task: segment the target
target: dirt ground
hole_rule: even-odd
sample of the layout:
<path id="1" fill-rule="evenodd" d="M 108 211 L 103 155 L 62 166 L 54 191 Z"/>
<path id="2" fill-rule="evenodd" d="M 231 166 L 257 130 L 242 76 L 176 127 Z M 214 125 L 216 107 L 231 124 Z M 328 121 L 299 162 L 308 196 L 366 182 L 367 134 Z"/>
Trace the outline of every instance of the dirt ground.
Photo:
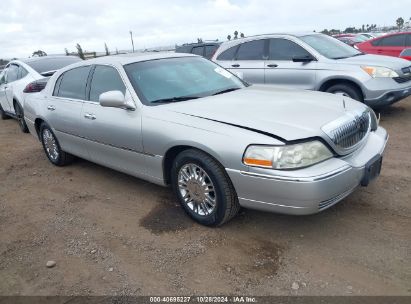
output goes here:
<path id="1" fill-rule="evenodd" d="M 362 188 L 334 207 L 317 215 L 296 217 L 247 210 L 221 228 L 206 228 L 193 223 L 178 206 L 170 189 L 157 186 L 83 160 L 78 160 L 70 166 L 62 168 L 52 166 L 46 158 L 39 142 L 30 135 L 21 133 L 15 120 L 0 121 L 0 295 L 217 295 L 411 295 L 411 97 L 382 112 L 381 124 L 391 133 L 380 178 L 367 188 Z M 57 261 L 55 268 L 45 268 L 48 260 Z"/>

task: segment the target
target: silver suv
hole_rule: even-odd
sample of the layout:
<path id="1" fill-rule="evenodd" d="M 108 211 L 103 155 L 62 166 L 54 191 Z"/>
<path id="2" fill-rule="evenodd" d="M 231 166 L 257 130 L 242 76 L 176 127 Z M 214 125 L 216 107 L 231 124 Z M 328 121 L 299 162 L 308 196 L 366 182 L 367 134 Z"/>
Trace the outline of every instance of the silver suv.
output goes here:
<path id="1" fill-rule="evenodd" d="M 362 102 L 374 108 L 378 108 L 389 105 L 411 95 L 411 63 L 406 60 L 392 57 L 376 55 L 367 55 L 353 48 L 334 38 L 318 33 L 304 34 L 274 34 L 254 36 L 223 43 L 211 59 L 234 73 L 243 76 L 244 80 L 250 83 L 283 85 L 295 88 L 321 91 L 345 95 Z"/>

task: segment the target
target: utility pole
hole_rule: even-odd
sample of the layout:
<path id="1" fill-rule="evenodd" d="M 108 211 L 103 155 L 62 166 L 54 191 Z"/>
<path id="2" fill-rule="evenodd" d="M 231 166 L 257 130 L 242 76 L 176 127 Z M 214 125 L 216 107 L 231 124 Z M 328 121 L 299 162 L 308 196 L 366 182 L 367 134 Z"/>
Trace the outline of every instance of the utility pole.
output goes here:
<path id="1" fill-rule="evenodd" d="M 130 31 L 131 40 L 132 46 L 132 48 L 133 54 L 135 50 L 134 47 L 133 34 L 131 30 Z"/>

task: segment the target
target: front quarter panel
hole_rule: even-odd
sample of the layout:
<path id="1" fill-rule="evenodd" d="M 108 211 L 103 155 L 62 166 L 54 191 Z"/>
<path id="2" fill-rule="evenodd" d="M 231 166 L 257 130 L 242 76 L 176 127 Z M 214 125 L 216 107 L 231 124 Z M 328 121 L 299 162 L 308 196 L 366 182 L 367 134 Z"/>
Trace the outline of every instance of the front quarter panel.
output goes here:
<path id="1" fill-rule="evenodd" d="M 163 158 L 170 149 L 177 146 L 188 146 L 202 150 L 213 157 L 225 167 L 237 170 L 248 171 L 248 167 L 242 164 L 242 158 L 246 148 L 251 144 L 280 145 L 284 143 L 266 135 L 222 123 L 162 109 L 167 106 L 143 107 L 143 143 L 145 153 L 161 158 Z M 152 164 L 150 175 L 163 175 L 162 168 L 163 164 Z"/>

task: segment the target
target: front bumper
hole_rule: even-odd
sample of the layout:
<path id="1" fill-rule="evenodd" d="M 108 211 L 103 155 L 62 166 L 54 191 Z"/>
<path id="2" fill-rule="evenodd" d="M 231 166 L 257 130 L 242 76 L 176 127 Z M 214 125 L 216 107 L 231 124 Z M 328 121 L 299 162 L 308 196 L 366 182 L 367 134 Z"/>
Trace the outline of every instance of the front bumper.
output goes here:
<path id="1" fill-rule="evenodd" d="M 300 215 L 317 213 L 330 207 L 340 201 L 351 193 L 360 185 L 365 173 L 365 165 L 377 155 L 383 154 L 388 138 L 387 132 L 380 126 L 376 131 L 370 133 L 365 144 L 355 152 L 342 158 L 333 158 L 316 165 L 299 170 L 287 171 L 253 168 L 249 169 L 253 171 L 243 171 L 226 169 L 236 190 L 240 205 L 247 208 L 280 213 Z"/>
<path id="2" fill-rule="evenodd" d="M 390 105 L 407 97 L 411 95 L 411 85 L 410 81 L 401 84 L 396 82 L 392 79 L 388 78 L 389 79 L 380 78 L 382 79 L 373 79 L 365 83 L 365 88 L 363 88 L 364 94 L 364 103 L 373 108 L 379 108 Z"/>

